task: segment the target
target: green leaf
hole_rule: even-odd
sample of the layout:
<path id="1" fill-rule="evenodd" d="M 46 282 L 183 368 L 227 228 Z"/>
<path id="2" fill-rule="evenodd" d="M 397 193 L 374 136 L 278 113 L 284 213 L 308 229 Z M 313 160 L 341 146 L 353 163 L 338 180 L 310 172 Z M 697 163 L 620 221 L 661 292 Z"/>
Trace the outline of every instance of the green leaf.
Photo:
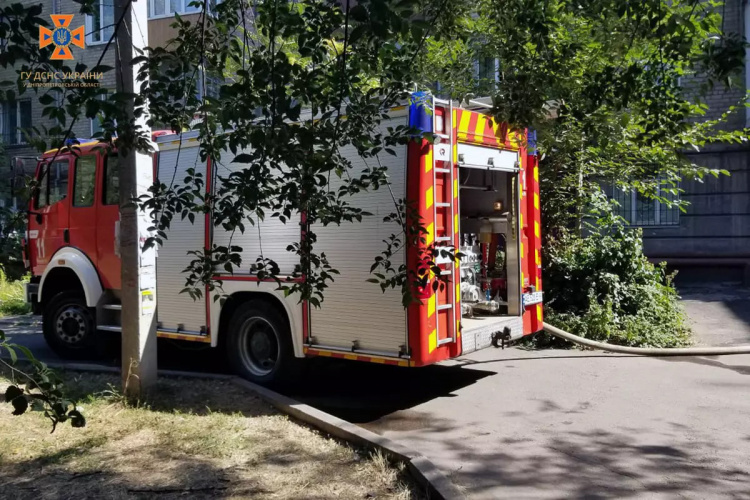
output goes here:
<path id="1" fill-rule="evenodd" d="M 5 396 L 5 402 L 10 402 L 16 398 L 24 395 L 23 390 L 13 384 L 6 389 Z"/>
<path id="2" fill-rule="evenodd" d="M 68 418 L 70 418 L 72 427 L 76 428 L 80 428 L 85 427 L 86 423 L 85 417 L 83 416 L 81 412 L 76 409 L 72 410 L 68 413 Z"/>

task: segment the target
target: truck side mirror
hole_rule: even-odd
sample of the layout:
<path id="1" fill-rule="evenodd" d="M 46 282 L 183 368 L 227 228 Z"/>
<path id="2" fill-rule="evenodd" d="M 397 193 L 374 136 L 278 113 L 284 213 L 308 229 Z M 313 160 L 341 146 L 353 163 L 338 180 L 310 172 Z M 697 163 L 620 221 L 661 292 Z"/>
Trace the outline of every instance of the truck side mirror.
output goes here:
<path id="1" fill-rule="evenodd" d="M 42 214 L 37 212 L 35 215 L 35 219 L 37 224 L 41 224 L 43 220 L 42 215 Z"/>

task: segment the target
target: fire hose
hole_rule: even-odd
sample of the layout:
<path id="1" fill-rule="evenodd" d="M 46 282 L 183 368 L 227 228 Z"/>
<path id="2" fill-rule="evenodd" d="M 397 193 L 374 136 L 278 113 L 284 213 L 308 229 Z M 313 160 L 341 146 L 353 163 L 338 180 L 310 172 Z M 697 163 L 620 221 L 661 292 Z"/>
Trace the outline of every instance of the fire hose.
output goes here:
<path id="1" fill-rule="evenodd" d="M 746 354 L 750 354 L 750 346 L 722 347 L 700 347 L 678 348 L 644 348 L 612 345 L 587 339 L 570 333 L 560 329 L 547 323 L 544 323 L 544 330 L 550 334 L 555 336 L 586 347 L 612 352 L 638 355 L 653 356 L 689 356 L 701 355 L 705 356 L 712 355 Z"/>

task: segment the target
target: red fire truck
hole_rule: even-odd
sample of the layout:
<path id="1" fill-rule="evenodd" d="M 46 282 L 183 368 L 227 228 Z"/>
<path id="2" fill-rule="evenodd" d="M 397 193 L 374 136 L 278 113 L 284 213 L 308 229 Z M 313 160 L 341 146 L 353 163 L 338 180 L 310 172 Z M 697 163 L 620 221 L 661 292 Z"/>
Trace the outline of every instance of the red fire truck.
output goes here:
<path id="1" fill-rule="evenodd" d="M 423 93 L 415 93 L 409 105 L 392 109 L 382 128 L 406 123 L 432 135 L 433 141 L 419 137 L 381 160 L 388 168 L 392 188 L 354 194 L 351 203 L 373 214 L 359 223 L 313 228 L 317 236 L 316 251 L 323 251 L 340 274 L 327 290 L 320 309 L 283 294 L 273 281 L 262 281 L 252 272 L 216 272 L 229 299 L 223 302 L 207 297 L 199 303 L 179 291 L 184 288 L 187 251 L 229 243 L 230 235 L 214 225 L 210 214 L 191 223 L 188 219 L 173 221 L 164 245 L 159 248 L 156 268 L 157 336 L 224 347 L 229 363 L 239 375 L 261 383 L 269 383 L 287 375 L 302 357 L 324 356 L 410 367 L 427 365 L 531 334 L 542 329 L 540 209 L 537 160 L 530 134 L 496 123 L 477 106 L 461 107 Z M 24 257 L 33 275 L 26 294 L 37 313 L 43 314 L 43 333 L 49 345 L 64 358 L 88 355 L 97 334 L 120 331 L 120 264 L 118 246 L 119 220 L 117 158 L 90 142 L 81 144 L 76 154 L 68 150 L 46 152 L 35 173 L 40 186 L 31 201 Z M 395 227 L 383 222 L 383 216 L 394 211 L 393 197 L 414 203 L 428 231 L 424 246 L 459 250 L 464 256 L 459 264 L 450 259 L 437 260 L 450 285 L 433 292 L 429 286 L 421 301 L 403 308 L 399 289 L 385 291 L 367 281 L 372 260 Z M 161 179 L 182 179 L 191 167 L 208 179 L 224 176 L 243 165 L 229 162 L 217 166 L 200 159 L 196 132 L 179 135 L 155 134 L 154 174 Z M 278 263 L 282 273 L 291 273 L 297 261 L 285 247 L 301 238 L 300 219 L 284 223 L 275 218 L 262 221 L 257 229 L 232 236 L 232 245 L 242 246 L 244 263 L 253 263 L 261 252 Z M 395 267 L 404 262 L 413 269 L 420 264 L 420 248 L 409 248 L 393 259 Z M 357 170 L 367 169 L 367 162 L 352 148 L 346 151 Z"/>

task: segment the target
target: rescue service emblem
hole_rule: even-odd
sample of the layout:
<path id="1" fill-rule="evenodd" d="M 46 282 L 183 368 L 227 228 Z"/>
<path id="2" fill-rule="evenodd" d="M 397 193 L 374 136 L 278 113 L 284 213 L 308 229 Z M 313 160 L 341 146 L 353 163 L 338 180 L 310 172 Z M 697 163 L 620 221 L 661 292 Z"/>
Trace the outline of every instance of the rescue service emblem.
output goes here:
<path id="1" fill-rule="evenodd" d="M 40 48 L 44 48 L 51 44 L 55 46 L 50 59 L 53 60 L 73 60 L 73 55 L 70 46 L 74 45 L 80 48 L 85 48 L 84 37 L 84 25 L 71 30 L 69 27 L 74 16 L 73 14 L 54 14 L 50 16 L 53 20 L 54 30 L 39 26 L 39 40 Z"/>

